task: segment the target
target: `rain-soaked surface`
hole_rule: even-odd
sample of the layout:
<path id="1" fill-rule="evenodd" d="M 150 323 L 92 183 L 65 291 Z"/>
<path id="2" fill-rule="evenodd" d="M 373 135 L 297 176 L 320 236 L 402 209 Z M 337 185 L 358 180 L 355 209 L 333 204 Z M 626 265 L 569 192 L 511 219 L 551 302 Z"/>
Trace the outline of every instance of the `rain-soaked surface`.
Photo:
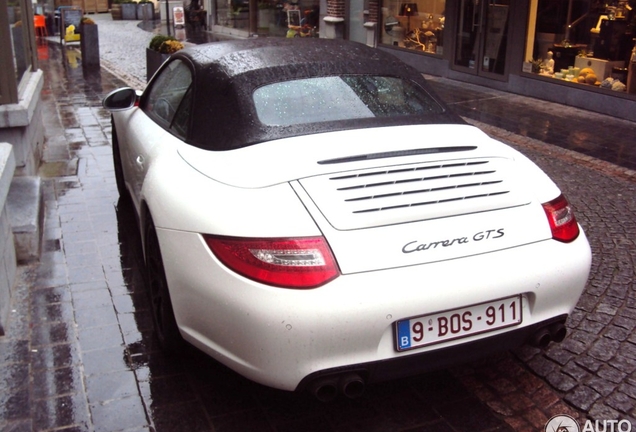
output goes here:
<path id="1" fill-rule="evenodd" d="M 105 72 L 82 69 L 77 49 L 53 43 L 40 45 L 38 50 L 45 77 L 42 108 L 47 138 L 41 171 L 45 209 L 43 250 L 40 263 L 21 267 L 8 336 L 0 340 L 0 430 L 131 431 L 412 431 L 429 432 L 541 430 L 549 413 L 578 415 L 545 381 L 529 371 L 508 352 L 467 366 L 370 387 L 360 399 L 340 398 L 330 403 L 320 403 L 310 397 L 271 389 L 248 381 L 191 347 L 169 357 L 157 348 L 143 277 L 143 265 L 135 218 L 128 204 L 119 199 L 113 175 L 109 115 L 101 107 L 102 96 L 125 83 Z M 453 83 L 432 83 L 465 116 L 497 115 L 505 124 L 505 100 L 487 101 L 464 91 L 453 91 Z M 528 350 L 519 353 L 539 376 L 543 370 L 554 387 L 572 380 L 576 364 L 566 378 L 547 359 L 551 357 L 567 366 L 574 354 L 557 347 L 547 358 Z M 581 219 L 588 224 L 602 225 L 596 205 L 604 204 L 600 200 L 585 204 L 575 194 L 575 202 L 587 216 Z M 607 261 L 619 276 L 625 272 L 624 260 L 611 256 L 607 246 Z M 607 190 L 617 189 L 611 181 L 588 173 L 586 184 L 611 183 Z M 547 122 L 548 133 L 535 126 L 526 129 L 526 135 L 549 133 L 559 124 Z M 565 174 L 564 185 L 574 191 L 580 176 Z M 560 142 L 576 141 L 574 131 L 565 132 Z M 585 304 L 576 314 L 575 326 L 584 321 Z M 584 353 L 582 336 L 569 344 Z M 501 103 L 479 115 L 479 106 Z M 593 287 L 605 285 L 599 275 Z M 551 157 L 543 157 L 546 166 L 553 162 Z M 591 369 L 592 356 L 584 364 Z M 590 129 L 581 127 L 581 133 L 591 133 Z M 624 201 L 615 197 L 616 207 Z M 570 165 L 567 172 L 578 172 Z M 580 372 L 581 381 L 589 378 Z"/>
<path id="2" fill-rule="evenodd" d="M 447 80 L 437 80 L 433 78 L 429 80 L 440 97 L 449 104 L 457 114 L 490 125 L 495 126 L 522 136 L 531 138 L 609 162 L 636 171 L 636 146 L 634 142 L 636 131 L 636 125 L 632 122 L 616 119 L 553 103 L 542 103 L 526 97 L 480 87 L 470 90 L 472 86 Z M 598 133 L 599 129 L 603 130 L 602 134 Z"/>

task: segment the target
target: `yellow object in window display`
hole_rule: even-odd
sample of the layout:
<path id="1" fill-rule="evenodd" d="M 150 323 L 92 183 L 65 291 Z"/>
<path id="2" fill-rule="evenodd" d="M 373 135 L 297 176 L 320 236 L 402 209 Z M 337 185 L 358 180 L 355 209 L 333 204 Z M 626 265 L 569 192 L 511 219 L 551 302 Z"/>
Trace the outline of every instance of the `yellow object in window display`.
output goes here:
<path id="1" fill-rule="evenodd" d="M 75 34 L 75 26 L 71 24 L 67 27 L 66 27 L 64 39 L 66 42 L 79 41 L 80 39 L 80 34 Z"/>
<path id="2" fill-rule="evenodd" d="M 592 68 L 583 68 L 580 72 L 578 77 L 577 80 L 579 83 L 593 85 L 598 85 L 601 83 L 600 82 L 597 84 L 598 80 L 597 76 Z"/>

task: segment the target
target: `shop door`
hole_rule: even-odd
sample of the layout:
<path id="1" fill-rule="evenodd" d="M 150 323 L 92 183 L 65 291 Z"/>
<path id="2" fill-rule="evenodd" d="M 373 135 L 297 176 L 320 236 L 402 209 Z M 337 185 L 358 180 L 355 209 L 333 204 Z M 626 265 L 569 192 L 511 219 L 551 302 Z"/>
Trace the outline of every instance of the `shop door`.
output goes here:
<path id="1" fill-rule="evenodd" d="M 507 40 L 511 0 L 460 0 L 457 21 L 456 46 L 454 57 L 453 69 L 477 75 L 490 77 L 498 79 L 505 79 L 507 72 L 506 61 L 508 48 Z"/>

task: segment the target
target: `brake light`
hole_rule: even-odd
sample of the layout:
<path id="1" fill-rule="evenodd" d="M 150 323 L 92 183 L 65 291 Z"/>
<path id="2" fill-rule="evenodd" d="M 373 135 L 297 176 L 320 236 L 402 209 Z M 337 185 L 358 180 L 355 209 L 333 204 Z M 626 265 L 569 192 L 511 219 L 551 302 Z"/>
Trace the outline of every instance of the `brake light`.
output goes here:
<path id="1" fill-rule="evenodd" d="M 547 216 L 552 233 L 553 239 L 566 243 L 574 241 L 578 236 L 580 232 L 573 210 L 564 196 L 562 195 L 547 203 L 543 203 L 543 207 Z"/>
<path id="2" fill-rule="evenodd" d="M 258 239 L 203 235 L 206 243 L 218 259 L 230 269 L 252 280 L 269 285 L 286 288 L 303 289 L 316 288 L 338 277 L 340 273 L 335 260 L 324 237 Z"/>

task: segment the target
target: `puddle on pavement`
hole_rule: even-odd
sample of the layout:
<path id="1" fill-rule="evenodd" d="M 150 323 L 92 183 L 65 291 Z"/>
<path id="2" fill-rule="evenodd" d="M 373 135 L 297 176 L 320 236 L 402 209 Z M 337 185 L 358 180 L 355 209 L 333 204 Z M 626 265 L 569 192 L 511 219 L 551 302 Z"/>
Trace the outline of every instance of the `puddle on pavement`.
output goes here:
<path id="1" fill-rule="evenodd" d="M 78 160 L 79 159 L 75 158 L 69 161 L 60 161 L 46 162 L 41 165 L 39 169 L 39 173 L 40 177 L 45 178 L 52 178 L 70 176 L 77 176 Z"/>

